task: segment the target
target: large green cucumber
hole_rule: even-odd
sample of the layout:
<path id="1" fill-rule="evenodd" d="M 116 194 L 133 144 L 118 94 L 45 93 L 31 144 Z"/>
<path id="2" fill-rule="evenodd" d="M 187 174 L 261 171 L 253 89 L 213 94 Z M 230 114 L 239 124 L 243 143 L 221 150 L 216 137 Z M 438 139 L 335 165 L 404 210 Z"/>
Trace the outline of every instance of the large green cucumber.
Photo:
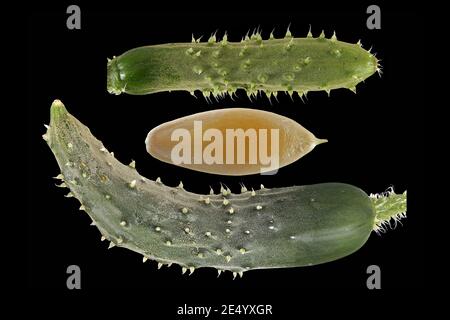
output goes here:
<path id="1" fill-rule="evenodd" d="M 91 134 L 89 129 L 68 113 L 62 103 L 56 99 L 51 108 L 51 120 L 44 137 L 55 156 L 61 170 L 57 178 L 64 180 L 60 186 L 70 188 L 69 196 L 76 197 L 81 203 L 81 209 L 86 211 L 100 231 L 103 239 L 108 239 L 114 245 L 130 249 L 144 255 L 144 260 L 151 259 L 158 261 L 159 265 L 175 263 L 181 265 L 184 271 L 202 267 L 213 267 L 220 271 L 230 269 L 235 275 L 251 269 L 293 267 L 313 265 L 335 260 L 355 252 L 366 242 L 372 230 L 378 228 L 391 218 L 398 218 L 406 209 L 406 193 L 399 195 L 392 193 L 383 196 L 371 197 L 361 190 L 348 184 L 332 183 L 250 191 L 244 188 L 240 194 L 234 194 L 223 188 L 220 194 L 200 195 L 185 191 L 181 183 L 179 187 L 169 187 L 162 184 L 160 179 L 153 181 L 142 177 L 136 170 L 133 163 L 127 166 L 121 163 Z"/>
<path id="2" fill-rule="evenodd" d="M 199 89 L 205 97 L 232 94 L 238 89 L 244 89 L 249 96 L 256 95 L 260 92 L 265 92 L 267 96 L 276 95 L 280 91 L 284 91 L 292 95 L 295 91 L 301 96 L 310 91 L 325 91 L 329 93 L 331 89 L 346 88 L 356 91 L 356 85 L 380 69 L 375 56 L 361 47 L 360 43 L 354 44 L 338 41 L 334 35 L 328 40 L 323 33 L 317 38 L 313 38 L 310 32 L 306 38 L 293 38 L 289 31 L 283 39 L 276 39 L 271 35 L 270 39 L 264 41 L 258 32 L 238 43 L 227 42 L 226 36 L 218 43 L 214 34 L 208 42 L 202 43 L 193 39 L 192 43 L 180 43 L 146 46 L 133 49 L 107 61 L 107 88 L 110 93 L 119 94 L 123 92 L 131 94 L 146 94 L 163 91 L 186 90 L 192 93 Z"/>

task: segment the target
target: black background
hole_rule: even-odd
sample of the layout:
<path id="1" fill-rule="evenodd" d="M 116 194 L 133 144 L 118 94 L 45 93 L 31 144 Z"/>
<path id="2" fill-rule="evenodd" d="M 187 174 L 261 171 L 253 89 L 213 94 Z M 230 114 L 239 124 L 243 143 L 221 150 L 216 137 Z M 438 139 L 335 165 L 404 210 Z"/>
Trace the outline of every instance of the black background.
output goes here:
<path id="1" fill-rule="evenodd" d="M 382 5 L 382 30 L 366 29 L 367 5 L 339 6 L 305 4 L 268 6 L 233 6 L 222 3 L 192 6 L 188 10 L 176 5 L 168 9 L 128 2 L 117 5 L 95 5 L 79 2 L 82 14 L 81 30 L 67 30 L 66 25 L 66 3 L 34 7 L 28 19 L 28 113 L 29 117 L 28 248 L 28 273 L 30 286 L 66 290 L 66 267 L 72 264 L 80 265 L 82 272 L 82 288 L 146 288 L 154 290 L 176 289 L 180 292 L 213 292 L 217 295 L 232 292 L 237 296 L 252 292 L 267 292 L 265 304 L 280 292 L 292 289 L 341 287 L 366 288 L 366 267 L 374 263 L 382 268 L 382 288 L 419 287 L 423 282 L 422 197 L 424 138 L 422 134 L 423 92 L 422 68 L 417 59 L 421 46 L 411 55 L 411 43 L 421 44 L 422 34 L 420 17 L 406 7 L 396 8 Z M 106 249 L 108 244 L 100 241 L 100 234 L 96 228 L 89 226 L 90 218 L 78 210 L 78 201 L 62 197 L 68 190 L 54 187 L 56 181 L 51 178 L 59 173 L 57 163 L 41 136 L 45 130 L 43 124 L 49 122 L 49 106 L 55 98 L 61 99 L 72 114 L 89 127 L 96 137 L 124 163 L 134 159 L 141 174 L 152 179 L 160 176 L 166 185 L 176 185 L 182 180 L 186 190 L 207 194 L 211 185 L 217 192 L 221 181 L 237 193 L 241 181 L 248 187 L 257 187 L 262 183 L 268 188 L 336 181 L 354 184 L 369 193 L 382 192 L 392 184 L 399 193 L 408 188 L 408 216 L 397 229 L 380 236 L 373 233 L 362 249 L 347 257 L 327 264 L 306 268 L 248 271 L 242 279 L 232 281 L 230 272 L 217 279 L 214 269 L 199 269 L 191 276 L 182 275 L 178 266 L 157 270 L 155 262 L 142 263 L 140 255 L 121 248 Z M 229 41 L 238 41 L 250 29 L 261 27 L 265 39 L 275 27 L 275 37 L 283 37 L 289 22 L 294 36 L 305 37 L 310 24 L 316 37 L 323 28 L 329 38 L 335 29 L 339 40 L 355 43 L 360 38 L 365 48 L 372 46 L 383 67 L 383 76 L 374 75 L 358 86 L 356 95 L 345 89 L 332 91 L 330 99 L 325 92 L 309 93 L 306 103 L 283 95 L 272 106 L 265 97 L 251 103 L 242 91 L 234 102 L 228 98 L 209 104 L 202 98 L 195 99 L 186 92 L 159 93 L 145 96 L 111 95 L 106 92 L 106 59 L 138 46 L 171 42 L 189 42 L 192 34 L 207 37 L 218 29 L 218 36 L 227 31 Z M 274 176 L 227 177 L 200 173 L 162 163 L 148 155 L 145 150 L 144 139 L 149 130 L 161 123 L 194 113 L 224 107 L 250 107 L 272 111 L 296 120 L 319 137 L 328 139 L 329 143 L 322 145 L 299 161 L 282 169 Z"/>

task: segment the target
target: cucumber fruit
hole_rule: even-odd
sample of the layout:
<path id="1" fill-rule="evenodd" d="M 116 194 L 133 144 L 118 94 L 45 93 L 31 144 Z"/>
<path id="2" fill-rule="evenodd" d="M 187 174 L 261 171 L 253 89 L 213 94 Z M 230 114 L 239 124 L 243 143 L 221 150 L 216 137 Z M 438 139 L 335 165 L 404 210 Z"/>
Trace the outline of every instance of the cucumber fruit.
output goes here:
<path id="1" fill-rule="evenodd" d="M 243 187 L 240 194 L 233 194 L 223 187 L 220 194 L 200 195 L 186 191 L 181 182 L 178 187 L 164 186 L 159 178 L 155 181 L 144 178 L 136 171 L 134 162 L 127 166 L 121 163 L 91 134 L 90 130 L 70 114 L 59 100 L 55 100 L 51 107 L 51 122 L 43 136 L 57 160 L 61 173 L 56 178 L 64 181 L 58 186 L 70 188 L 67 197 L 76 197 L 81 203 L 80 209 L 86 211 L 102 234 L 102 239 L 110 240 L 110 247 L 116 246 L 130 249 L 142 255 L 144 263 L 147 259 L 157 260 L 159 266 L 175 263 L 181 266 L 183 273 L 203 267 L 214 267 L 220 272 L 229 269 L 235 276 L 249 270 L 271 268 L 295 267 L 320 264 L 344 257 L 359 249 L 367 240 L 372 230 L 379 230 L 392 219 L 400 219 L 406 210 L 406 192 L 398 196 L 392 192 L 371 197 L 361 190 L 348 184 L 332 183 L 271 189 L 262 188 L 257 191 L 250 191 Z"/>
<path id="2" fill-rule="evenodd" d="M 221 41 L 217 41 L 214 34 L 205 44 L 193 38 L 192 43 L 179 43 L 144 46 L 130 50 L 117 57 L 107 60 L 107 90 L 113 94 L 125 93 L 139 95 L 165 91 L 186 90 L 193 94 L 198 89 L 207 99 L 211 96 L 220 97 L 226 94 L 233 95 L 237 89 L 244 89 L 249 97 L 255 97 L 262 91 L 269 97 L 276 96 L 279 91 L 287 92 L 291 97 L 295 92 L 302 98 L 308 91 L 325 91 L 329 94 L 332 89 L 347 88 L 356 92 L 356 85 L 380 69 L 377 58 L 358 43 L 354 44 L 338 41 L 335 34 L 328 40 L 323 33 L 317 38 L 313 38 L 310 32 L 306 38 L 293 38 L 289 30 L 283 39 L 275 39 L 272 33 L 268 40 L 263 40 L 259 32 L 245 38 L 239 43 L 228 42 L 226 34 Z"/>

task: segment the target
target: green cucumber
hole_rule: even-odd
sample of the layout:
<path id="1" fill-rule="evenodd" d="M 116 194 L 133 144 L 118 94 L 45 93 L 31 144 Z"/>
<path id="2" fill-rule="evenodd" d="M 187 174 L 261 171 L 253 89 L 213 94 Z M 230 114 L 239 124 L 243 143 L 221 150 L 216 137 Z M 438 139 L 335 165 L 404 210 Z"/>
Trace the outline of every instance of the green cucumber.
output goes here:
<path id="1" fill-rule="evenodd" d="M 110 240 L 110 247 L 115 246 L 127 248 L 142 255 L 144 262 L 148 259 L 156 260 L 159 266 L 175 263 L 182 267 L 183 272 L 203 267 L 214 267 L 220 272 L 227 269 L 236 275 L 252 269 L 294 267 L 314 265 L 339 259 L 356 251 L 366 242 L 372 230 L 379 230 L 391 219 L 400 219 L 406 210 L 406 192 L 400 195 L 392 193 L 371 197 L 358 188 L 347 184 L 332 183 L 271 189 L 262 187 L 257 191 L 251 191 L 242 186 L 241 194 L 234 194 L 228 189 L 222 188 L 220 194 L 199 195 L 186 191 L 181 182 L 178 187 L 164 186 L 159 178 L 155 181 L 144 178 L 137 172 L 134 162 L 127 166 L 119 162 L 91 133 L 89 129 L 68 113 L 62 103 L 57 100 L 51 105 L 51 121 L 44 136 L 59 165 L 62 173 L 55 177 L 64 181 L 58 186 L 71 188 L 68 197 L 76 197 L 81 203 L 80 209 L 86 211 L 102 234 L 102 239 Z"/>
<path id="2" fill-rule="evenodd" d="M 237 89 L 244 89 L 249 96 L 255 96 L 262 91 L 269 97 L 276 96 L 279 91 L 284 91 L 291 95 L 296 92 L 301 97 L 310 91 L 325 91 L 329 93 L 332 89 L 345 88 L 355 91 L 358 83 L 380 70 L 377 58 L 358 43 L 354 44 L 338 41 L 334 33 L 330 39 L 325 38 L 324 33 L 315 39 L 310 32 L 306 38 L 293 38 L 289 30 L 283 39 L 275 39 L 272 33 L 268 40 L 262 40 L 261 34 L 255 33 L 250 37 L 246 36 L 240 43 L 228 42 L 226 34 L 221 42 L 217 42 L 214 34 L 206 43 L 201 43 L 193 38 L 192 43 L 180 43 L 145 46 L 130 50 L 108 61 L 107 66 L 107 90 L 114 94 L 126 93 L 139 95 L 165 91 L 185 90 L 194 94 L 194 90 L 200 90 L 205 97 L 212 95 L 216 97 L 235 93 Z"/>

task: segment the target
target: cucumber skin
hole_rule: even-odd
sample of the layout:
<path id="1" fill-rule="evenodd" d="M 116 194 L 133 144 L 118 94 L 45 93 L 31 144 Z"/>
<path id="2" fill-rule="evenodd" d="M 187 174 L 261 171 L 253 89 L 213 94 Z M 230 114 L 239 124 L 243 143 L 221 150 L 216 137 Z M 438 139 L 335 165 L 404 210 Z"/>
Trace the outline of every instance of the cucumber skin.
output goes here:
<path id="1" fill-rule="evenodd" d="M 44 137 L 56 158 L 64 178 L 64 184 L 70 188 L 70 195 L 77 198 L 103 235 L 115 245 L 129 249 L 164 264 L 176 263 L 185 268 L 214 267 L 219 270 L 242 272 L 253 269 L 294 267 L 314 265 L 339 259 L 356 251 L 365 243 L 371 233 L 375 217 L 375 211 L 372 202 L 365 192 L 349 184 L 331 183 L 258 190 L 253 197 L 251 192 L 227 195 L 228 205 L 223 204 L 224 195 L 201 196 L 176 187 L 169 187 L 157 182 L 143 178 L 134 168 L 122 164 L 103 148 L 102 143 L 92 136 L 89 129 L 68 113 L 60 101 L 55 101 L 51 109 L 51 123 Z M 204 201 L 207 197 L 211 200 L 208 205 Z M 191 230 L 188 234 L 183 230 L 187 227 Z M 131 181 L 135 181 L 135 187 L 130 187 Z M 234 214 L 228 213 L 232 206 Z M 188 208 L 187 212 L 183 214 L 183 208 Z M 212 236 L 206 236 L 206 232 L 210 232 Z M 232 232 L 226 233 L 228 227 Z"/>
<path id="2" fill-rule="evenodd" d="M 185 90 L 192 92 L 199 89 L 205 95 L 212 94 L 216 96 L 226 93 L 233 94 L 238 88 L 246 90 L 248 94 L 257 94 L 259 89 L 269 95 L 274 94 L 279 91 L 296 92 L 301 96 L 310 91 L 328 91 L 339 88 L 347 88 L 354 91 L 357 84 L 367 78 L 378 70 L 378 59 L 358 44 L 346 43 L 335 39 L 317 38 L 297 38 L 287 37 L 283 39 L 257 40 L 247 40 L 240 43 L 181 43 L 146 46 L 130 50 L 108 61 L 107 70 L 107 88 L 110 93 L 118 94 L 122 92 L 139 95 L 163 91 Z"/>

